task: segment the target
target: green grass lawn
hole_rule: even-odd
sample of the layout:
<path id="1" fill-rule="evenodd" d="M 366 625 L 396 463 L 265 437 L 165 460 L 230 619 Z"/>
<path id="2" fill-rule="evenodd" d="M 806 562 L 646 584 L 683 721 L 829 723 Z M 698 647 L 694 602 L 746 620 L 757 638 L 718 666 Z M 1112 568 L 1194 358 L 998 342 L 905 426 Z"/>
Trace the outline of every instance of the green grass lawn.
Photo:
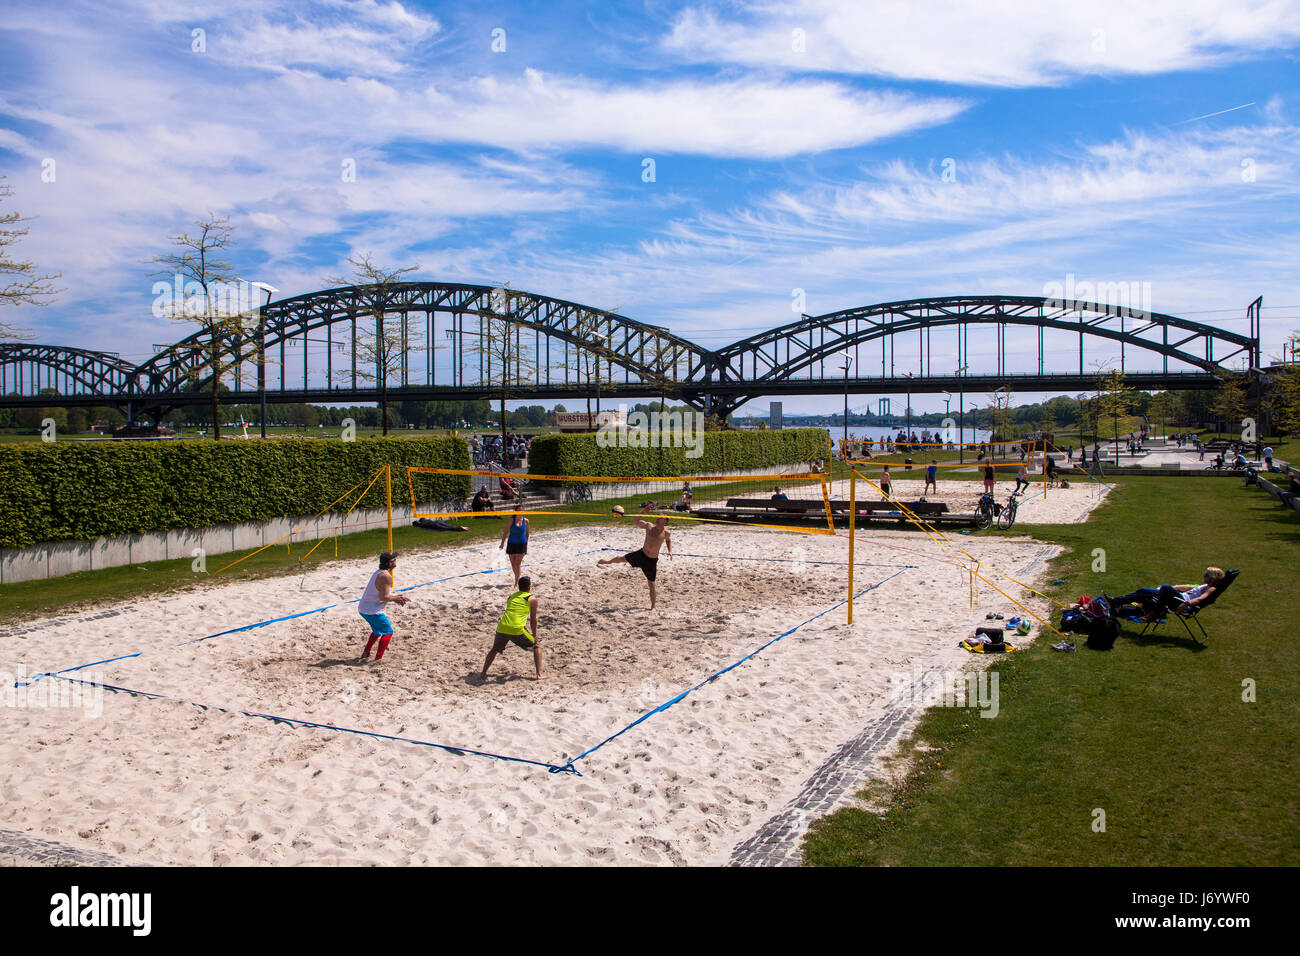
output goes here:
<path id="1" fill-rule="evenodd" d="M 1221 602 L 1203 614 L 1210 645 L 1199 649 L 1172 619 L 1155 636 L 1139 637 L 1140 626 L 1128 623 L 1112 651 L 1098 652 L 1055 653 L 1048 649 L 1056 635 L 1042 635 L 1032 647 L 999 661 L 1000 714 L 983 720 L 971 709 L 934 708 L 923 718 L 907 758 L 910 769 L 897 784 L 872 786 L 864 793 L 883 814 L 845 808 L 815 823 L 805 841 L 807 865 L 1294 865 L 1300 862 L 1296 740 L 1300 717 L 1300 560 L 1300 516 L 1236 479 L 1143 477 L 1120 479 L 1114 494 L 1081 526 L 1017 525 L 1013 532 L 1067 547 L 1047 577 L 1068 582 L 1052 591 L 1059 600 L 1168 583 L 1196 583 L 1206 565 L 1241 569 L 1241 576 Z M 1092 572 L 1095 548 L 1105 549 L 1105 572 Z M 1254 681 L 1256 702 L 1243 702 L 1243 681 Z M 1096 809 L 1105 811 L 1105 832 L 1093 832 Z"/>

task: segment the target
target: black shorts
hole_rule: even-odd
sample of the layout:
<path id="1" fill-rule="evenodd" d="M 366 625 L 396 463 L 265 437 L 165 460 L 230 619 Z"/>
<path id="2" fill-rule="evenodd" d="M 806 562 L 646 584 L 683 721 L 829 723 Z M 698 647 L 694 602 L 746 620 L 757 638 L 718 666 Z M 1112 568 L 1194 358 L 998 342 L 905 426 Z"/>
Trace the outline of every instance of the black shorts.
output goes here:
<path id="1" fill-rule="evenodd" d="M 508 635 L 497 632 L 495 635 L 494 644 L 492 649 L 494 653 L 500 653 L 505 650 L 509 643 L 513 643 L 526 650 L 532 650 L 536 645 L 536 641 L 532 639 L 526 634 L 512 635 Z"/>
<path id="2" fill-rule="evenodd" d="M 656 580 L 658 558 L 648 557 L 642 548 L 630 553 L 625 556 L 628 564 L 642 570 L 648 580 L 652 582 Z"/>
<path id="3" fill-rule="evenodd" d="M 507 543 L 506 550 L 506 555 L 512 555 L 516 554 L 527 555 L 527 542 L 522 542 L 520 543 Z"/>

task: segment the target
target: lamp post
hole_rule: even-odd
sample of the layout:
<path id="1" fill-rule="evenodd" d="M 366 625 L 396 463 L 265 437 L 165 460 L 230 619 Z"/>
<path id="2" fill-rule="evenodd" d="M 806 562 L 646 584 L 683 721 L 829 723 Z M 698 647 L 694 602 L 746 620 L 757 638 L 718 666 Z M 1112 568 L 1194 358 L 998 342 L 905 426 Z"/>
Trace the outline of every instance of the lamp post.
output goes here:
<path id="1" fill-rule="evenodd" d="M 267 438 L 266 384 L 265 367 L 265 326 L 266 310 L 270 303 L 272 295 L 280 291 L 274 287 L 264 282 L 256 281 L 249 284 L 266 293 L 266 301 L 259 308 L 258 345 L 258 384 L 261 424 L 260 425 L 260 438 Z"/>
<path id="2" fill-rule="evenodd" d="M 600 407 L 601 361 L 603 355 L 598 351 L 595 355 L 595 386 L 596 420 L 599 421 Z M 604 344 L 603 348 L 607 348 L 610 338 L 610 334 L 603 334 L 596 332 L 591 337 L 601 340 Z M 589 426 L 593 423 L 589 422 Z"/>
<path id="3" fill-rule="evenodd" d="M 955 373 L 959 378 L 959 419 L 960 419 L 958 440 L 959 450 L 959 462 L 964 463 L 964 374 L 970 366 L 964 365 L 956 369 Z"/>
<path id="4" fill-rule="evenodd" d="M 949 420 L 950 416 L 950 411 L 951 393 L 945 390 L 943 393 L 945 397 L 945 421 Z"/>
<path id="5" fill-rule="evenodd" d="M 908 372 L 904 373 L 904 376 L 907 380 L 907 394 L 905 410 L 906 431 L 908 443 L 911 442 L 910 413 L 910 394 L 911 382 L 915 376 L 914 373 Z"/>
<path id="6" fill-rule="evenodd" d="M 1262 404 L 1263 390 L 1267 377 L 1266 370 L 1251 365 L 1249 372 L 1254 378 L 1256 406 L 1255 426 L 1256 430 L 1256 439 L 1254 455 L 1259 457 L 1260 451 L 1264 446 L 1263 442 L 1264 434 L 1262 416 Z"/>
<path id="7" fill-rule="evenodd" d="M 846 349 L 842 354 L 845 361 L 843 366 L 845 375 L 844 415 L 843 440 L 841 454 L 846 454 L 848 435 L 848 430 L 849 408 L 848 404 L 849 398 L 849 371 L 853 360 Z"/>

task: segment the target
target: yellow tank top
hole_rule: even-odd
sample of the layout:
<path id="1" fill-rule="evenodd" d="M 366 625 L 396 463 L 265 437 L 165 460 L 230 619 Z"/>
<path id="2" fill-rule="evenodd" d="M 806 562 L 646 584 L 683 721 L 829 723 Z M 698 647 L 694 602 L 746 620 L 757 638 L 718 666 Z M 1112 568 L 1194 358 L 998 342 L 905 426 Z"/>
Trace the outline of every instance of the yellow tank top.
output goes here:
<path id="1" fill-rule="evenodd" d="M 529 603 L 531 596 L 530 592 L 519 591 L 510 595 L 507 601 L 507 608 L 500 620 L 497 629 L 499 633 L 510 635 L 527 634 L 526 625 L 528 621 L 530 608 Z"/>

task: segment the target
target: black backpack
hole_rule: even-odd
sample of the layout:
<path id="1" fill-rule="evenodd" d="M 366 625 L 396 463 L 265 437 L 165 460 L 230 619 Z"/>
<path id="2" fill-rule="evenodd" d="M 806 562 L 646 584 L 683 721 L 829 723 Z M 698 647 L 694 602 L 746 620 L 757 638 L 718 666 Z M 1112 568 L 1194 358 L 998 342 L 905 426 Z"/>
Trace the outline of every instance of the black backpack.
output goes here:
<path id="1" fill-rule="evenodd" d="M 1120 632 L 1119 622 L 1113 615 L 1095 617 L 1088 628 L 1086 646 L 1091 649 L 1098 650 L 1111 650 Z"/>
<path id="2" fill-rule="evenodd" d="M 1097 600 L 1092 602 L 1087 610 L 1080 608 L 1071 608 L 1064 611 L 1062 615 L 1061 627 L 1063 631 L 1086 634 L 1086 647 L 1096 650 L 1108 650 L 1112 648 L 1120 632 L 1120 627 L 1112 606 L 1113 601 L 1101 595 Z"/>

